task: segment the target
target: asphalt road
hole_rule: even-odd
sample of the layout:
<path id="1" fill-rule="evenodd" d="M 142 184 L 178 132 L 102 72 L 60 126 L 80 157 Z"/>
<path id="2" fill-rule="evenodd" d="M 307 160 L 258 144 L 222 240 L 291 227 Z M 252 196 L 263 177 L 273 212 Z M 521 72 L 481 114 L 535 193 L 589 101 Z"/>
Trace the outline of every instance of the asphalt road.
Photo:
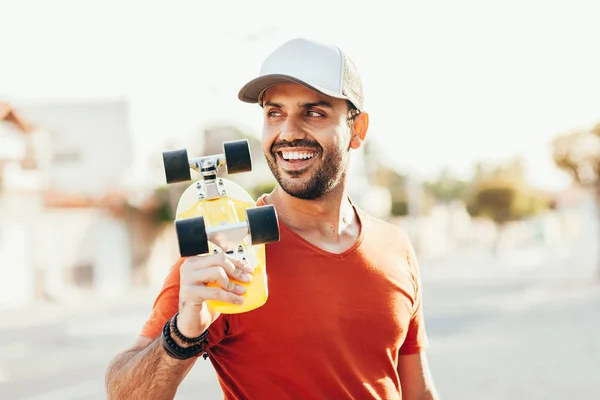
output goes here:
<path id="1" fill-rule="evenodd" d="M 573 260 L 536 263 L 530 265 L 511 265 L 480 257 L 465 258 L 424 266 L 425 304 L 427 327 L 430 339 L 430 362 L 437 387 L 443 399 L 477 400 L 514 399 L 597 399 L 600 388 L 600 287 L 587 277 L 593 275 Z M 144 320 L 151 300 L 148 294 L 139 294 L 132 303 L 119 307 L 97 304 L 93 307 L 74 307 L 69 313 L 50 307 L 35 307 L 25 310 L 0 313 L 3 322 L 0 326 L 0 400 L 60 400 L 105 399 L 103 383 L 104 372 L 109 359 L 120 350 L 131 343 Z M 218 399 L 222 396 L 209 362 L 200 359 L 180 388 L 177 399 Z"/>

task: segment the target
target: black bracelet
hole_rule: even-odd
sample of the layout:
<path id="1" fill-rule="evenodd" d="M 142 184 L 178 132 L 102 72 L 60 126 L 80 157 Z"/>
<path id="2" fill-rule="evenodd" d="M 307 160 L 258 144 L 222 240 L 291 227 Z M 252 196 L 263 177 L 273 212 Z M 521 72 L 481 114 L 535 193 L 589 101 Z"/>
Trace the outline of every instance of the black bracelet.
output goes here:
<path id="1" fill-rule="evenodd" d="M 186 336 L 183 335 L 179 330 L 177 326 L 177 318 L 179 313 L 177 312 L 174 316 L 172 320 L 172 324 L 173 330 L 177 338 L 183 342 L 187 344 L 198 344 L 204 341 L 207 337 L 209 333 L 208 329 L 199 336 L 194 338 L 190 338 Z"/>
<path id="2" fill-rule="evenodd" d="M 171 324 L 172 320 L 170 318 L 165 324 L 163 328 L 162 337 L 162 345 L 168 355 L 174 358 L 181 360 L 185 360 L 199 355 L 206 352 L 204 342 L 188 347 L 183 347 L 179 346 L 171 336 Z"/>

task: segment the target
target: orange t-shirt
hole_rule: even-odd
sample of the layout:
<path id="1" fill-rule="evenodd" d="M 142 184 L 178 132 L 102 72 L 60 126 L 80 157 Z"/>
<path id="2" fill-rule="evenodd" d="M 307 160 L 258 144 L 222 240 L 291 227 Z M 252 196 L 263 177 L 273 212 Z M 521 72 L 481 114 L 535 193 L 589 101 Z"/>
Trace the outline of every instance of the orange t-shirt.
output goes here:
<path id="1" fill-rule="evenodd" d="M 269 296 L 265 305 L 247 313 L 220 316 L 209 329 L 209 357 L 216 371 L 226 399 L 367 399 L 401 399 L 401 390 L 397 367 L 398 354 L 409 354 L 421 351 L 426 343 L 418 268 L 409 239 L 399 228 L 371 217 L 357 208 L 362 227 L 359 238 L 351 248 L 341 254 L 329 253 L 308 242 L 280 222 L 280 242 L 266 245 L 266 256 Z M 171 269 L 141 334 L 150 338 L 159 336 L 163 325 L 178 310 L 179 275 L 180 259 Z"/>

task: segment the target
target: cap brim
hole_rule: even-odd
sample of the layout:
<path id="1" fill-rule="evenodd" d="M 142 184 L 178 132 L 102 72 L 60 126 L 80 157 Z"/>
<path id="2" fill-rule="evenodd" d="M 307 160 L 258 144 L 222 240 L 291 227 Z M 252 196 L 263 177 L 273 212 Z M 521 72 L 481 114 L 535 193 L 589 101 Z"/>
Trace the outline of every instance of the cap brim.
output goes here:
<path id="1" fill-rule="evenodd" d="M 318 85 L 314 85 L 294 77 L 280 74 L 273 74 L 269 75 L 265 75 L 254 79 L 250 81 L 239 90 L 238 97 L 241 101 L 249 103 L 258 103 L 261 95 L 263 91 L 277 84 L 293 82 L 304 86 L 310 89 L 330 97 L 349 100 L 346 96 Z"/>

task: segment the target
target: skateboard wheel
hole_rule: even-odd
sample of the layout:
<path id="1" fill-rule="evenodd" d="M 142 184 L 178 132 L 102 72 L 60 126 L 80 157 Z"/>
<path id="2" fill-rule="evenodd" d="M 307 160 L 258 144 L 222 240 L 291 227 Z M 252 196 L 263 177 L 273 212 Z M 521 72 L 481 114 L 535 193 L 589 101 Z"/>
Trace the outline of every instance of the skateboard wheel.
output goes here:
<path id="1" fill-rule="evenodd" d="M 205 223 L 203 216 L 175 220 L 176 234 L 177 232 L 180 253 L 182 257 L 186 257 L 208 253 L 209 249 Z"/>
<path id="2" fill-rule="evenodd" d="M 250 172 L 252 169 L 252 163 L 249 143 L 247 139 L 239 140 L 224 142 L 223 146 L 227 169 L 228 174 L 233 174 L 245 172 Z"/>
<path id="3" fill-rule="evenodd" d="M 166 178 L 167 183 L 172 183 L 192 180 L 191 179 L 191 175 L 187 152 L 186 148 L 181 150 L 176 150 L 163 152 L 163 160 Z"/>
<path id="4" fill-rule="evenodd" d="M 266 205 L 247 209 L 246 211 L 252 245 L 259 245 L 279 241 L 280 237 L 279 226 L 276 211 L 273 205 Z"/>

